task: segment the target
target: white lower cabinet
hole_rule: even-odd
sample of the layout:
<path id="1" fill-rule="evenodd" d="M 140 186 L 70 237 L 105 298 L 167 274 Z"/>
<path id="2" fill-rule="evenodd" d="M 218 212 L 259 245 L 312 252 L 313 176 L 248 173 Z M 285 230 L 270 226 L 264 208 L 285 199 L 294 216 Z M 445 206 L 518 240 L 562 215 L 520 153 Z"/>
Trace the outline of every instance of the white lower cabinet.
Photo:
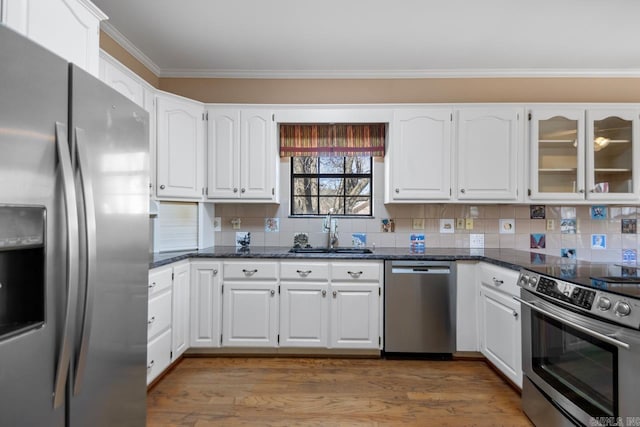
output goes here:
<path id="1" fill-rule="evenodd" d="M 191 312 L 191 334 L 190 343 L 191 347 L 219 347 L 221 343 L 221 329 L 222 299 L 220 279 L 221 273 L 221 263 L 217 262 L 193 262 L 191 266 L 191 302 L 190 306 Z"/>
<path id="2" fill-rule="evenodd" d="M 148 285 L 148 307 L 147 336 L 148 340 L 147 349 L 147 384 L 151 383 L 158 375 L 168 367 L 171 361 L 172 341 L 172 267 L 161 267 L 150 271 Z"/>
<path id="3" fill-rule="evenodd" d="M 147 386 L 162 373 L 169 365 L 171 361 L 170 352 L 172 335 L 171 334 L 171 329 L 168 329 L 155 338 L 149 341 L 147 347 Z"/>
<path id="4" fill-rule="evenodd" d="M 183 354 L 189 346 L 190 313 L 189 312 L 190 301 L 189 297 L 190 293 L 190 266 L 187 260 L 173 267 L 173 293 L 172 316 L 172 360 L 175 360 Z"/>
<path id="5" fill-rule="evenodd" d="M 456 276 L 457 280 L 456 287 L 456 351 L 461 352 L 475 352 L 479 351 L 478 340 L 477 313 L 477 283 L 476 272 L 478 263 L 474 261 L 456 261 Z"/>
<path id="6" fill-rule="evenodd" d="M 361 283 L 331 283 L 331 333 L 330 348 L 376 349 L 381 347 L 380 324 L 380 293 L 381 288 L 379 284 Z"/>
<path id="7" fill-rule="evenodd" d="M 479 298 L 478 310 L 480 349 L 484 356 L 517 386 L 522 387 L 522 362 L 520 304 L 512 298 L 517 288 L 516 282 L 518 274 L 514 271 L 494 266 L 487 266 L 482 262 L 480 265 Z"/>
<path id="8" fill-rule="evenodd" d="M 278 287 L 276 282 L 225 282 L 223 290 L 223 324 L 222 345 L 232 347 L 240 346 L 245 347 L 277 347 L 278 323 Z"/>

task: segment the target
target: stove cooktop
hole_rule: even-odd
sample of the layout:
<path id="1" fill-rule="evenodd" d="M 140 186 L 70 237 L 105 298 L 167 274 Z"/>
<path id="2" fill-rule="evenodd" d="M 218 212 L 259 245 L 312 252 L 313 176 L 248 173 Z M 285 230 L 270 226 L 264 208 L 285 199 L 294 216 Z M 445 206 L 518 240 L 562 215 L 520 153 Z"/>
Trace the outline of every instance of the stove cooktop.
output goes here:
<path id="1" fill-rule="evenodd" d="M 633 264 L 612 264 L 582 263 L 578 261 L 577 262 L 540 265 L 530 265 L 524 268 L 528 270 L 557 279 L 591 288 L 613 293 L 631 298 L 640 299 L 640 266 Z"/>

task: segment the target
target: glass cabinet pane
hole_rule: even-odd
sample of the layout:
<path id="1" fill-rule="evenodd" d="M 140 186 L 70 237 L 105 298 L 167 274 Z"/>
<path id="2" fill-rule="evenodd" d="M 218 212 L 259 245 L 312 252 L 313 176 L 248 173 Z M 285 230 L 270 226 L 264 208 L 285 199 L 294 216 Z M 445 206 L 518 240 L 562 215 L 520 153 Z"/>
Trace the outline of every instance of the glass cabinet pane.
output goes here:
<path id="1" fill-rule="evenodd" d="M 559 116 L 538 121 L 538 193 L 576 193 L 579 187 L 578 182 L 578 121 Z"/>
<path id="2" fill-rule="evenodd" d="M 632 169 L 633 165 L 632 132 L 632 121 L 613 116 L 593 121 L 594 131 L 593 149 L 594 153 L 594 181 L 595 185 L 594 192 L 599 193 L 633 193 L 633 178 Z"/>

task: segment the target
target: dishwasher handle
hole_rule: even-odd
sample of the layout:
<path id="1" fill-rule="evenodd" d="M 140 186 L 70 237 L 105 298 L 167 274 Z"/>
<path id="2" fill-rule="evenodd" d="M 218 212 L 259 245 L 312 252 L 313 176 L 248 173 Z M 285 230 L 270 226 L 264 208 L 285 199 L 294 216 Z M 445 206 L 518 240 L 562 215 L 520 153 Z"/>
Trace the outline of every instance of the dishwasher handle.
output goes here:
<path id="1" fill-rule="evenodd" d="M 446 275 L 451 274 L 450 267 L 444 266 L 405 266 L 400 267 L 392 266 L 392 274 L 433 274 Z"/>

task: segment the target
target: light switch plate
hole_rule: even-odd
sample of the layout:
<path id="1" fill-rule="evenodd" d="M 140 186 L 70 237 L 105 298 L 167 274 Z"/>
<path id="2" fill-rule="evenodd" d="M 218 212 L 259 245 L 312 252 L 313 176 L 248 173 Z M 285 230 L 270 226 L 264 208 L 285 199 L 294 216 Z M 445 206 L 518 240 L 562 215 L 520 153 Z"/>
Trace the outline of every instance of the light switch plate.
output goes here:
<path id="1" fill-rule="evenodd" d="M 546 230 L 549 231 L 555 230 L 555 221 L 552 219 L 547 219 L 546 224 Z"/>
<path id="2" fill-rule="evenodd" d="M 421 230 L 425 228 L 425 222 L 424 218 L 414 218 L 412 224 L 412 228 L 415 230 Z"/>
<path id="3" fill-rule="evenodd" d="M 465 227 L 465 219 L 463 218 L 457 218 L 456 221 L 456 229 L 464 229 Z"/>
<path id="4" fill-rule="evenodd" d="M 468 230 L 472 230 L 473 228 L 473 218 L 466 218 L 465 223 L 465 228 Z"/>

